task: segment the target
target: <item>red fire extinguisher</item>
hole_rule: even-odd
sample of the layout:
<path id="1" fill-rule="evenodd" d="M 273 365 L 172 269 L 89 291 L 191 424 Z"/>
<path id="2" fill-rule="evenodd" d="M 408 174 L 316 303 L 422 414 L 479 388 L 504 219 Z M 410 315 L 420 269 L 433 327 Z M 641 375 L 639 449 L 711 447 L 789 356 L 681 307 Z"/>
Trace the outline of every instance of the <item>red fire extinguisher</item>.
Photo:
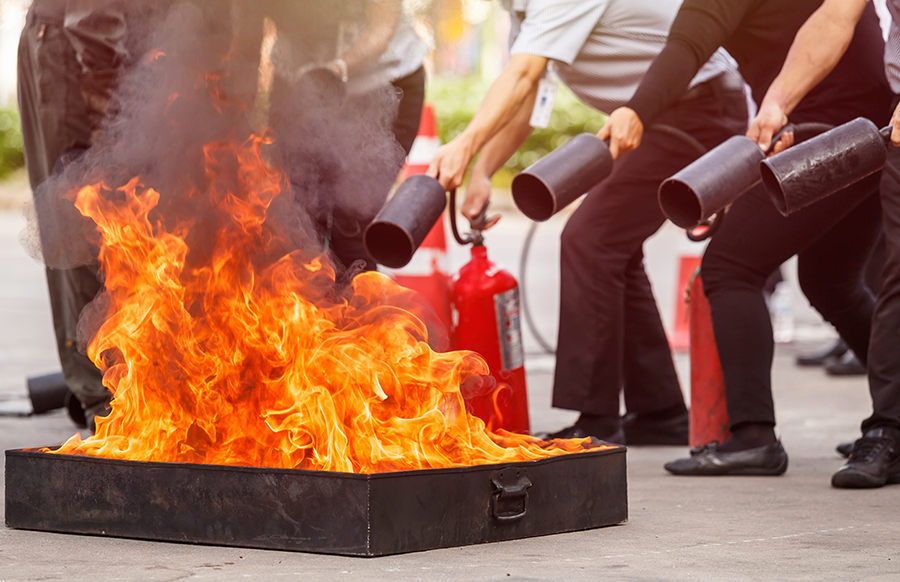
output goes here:
<path id="1" fill-rule="evenodd" d="M 489 260 L 481 232 L 484 224 L 487 207 L 482 211 L 481 216 L 472 221 L 473 233 L 464 239 L 458 234 L 455 217 L 455 195 L 451 192 L 451 226 L 456 240 L 461 244 L 471 244 L 472 260 L 450 279 L 451 326 L 450 330 L 451 348 L 455 350 L 470 350 L 481 354 L 489 366 L 496 385 L 490 386 L 482 393 L 464 395 L 472 413 L 484 420 L 490 430 L 502 429 L 517 433 L 527 433 L 530 429 L 527 402 L 526 380 L 520 318 L 519 290 L 515 277 Z"/>

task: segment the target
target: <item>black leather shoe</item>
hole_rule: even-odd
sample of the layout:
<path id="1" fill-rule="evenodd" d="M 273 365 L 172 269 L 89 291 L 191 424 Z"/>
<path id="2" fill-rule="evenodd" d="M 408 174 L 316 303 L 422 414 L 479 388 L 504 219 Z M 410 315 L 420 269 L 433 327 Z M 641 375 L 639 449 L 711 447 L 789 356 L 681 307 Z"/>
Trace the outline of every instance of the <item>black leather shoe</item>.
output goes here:
<path id="1" fill-rule="evenodd" d="M 839 488 L 869 488 L 880 487 L 890 483 L 900 483 L 900 431 L 882 428 L 877 428 L 868 431 L 863 437 L 855 442 L 847 463 L 832 476 L 832 486 Z"/>
<path id="2" fill-rule="evenodd" d="M 652 419 L 640 414 L 627 414 L 623 419 L 622 424 L 625 440 L 629 446 L 636 445 L 669 445 L 686 446 L 689 442 L 689 414 L 685 410 L 682 414 L 663 420 Z"/>
<path id="3" fill-rule="evenodd" d="M 852 350 L 848 350 L 844 355 L 825 364 L 824 368 L 828 375 L 837 376 L 859 376 L 866 375 L 867 371 L 866 367 L 861 363 Z"/>
<path id="4" fill-rule="evenodd" d="M 727 453 L 718 451 L 718 443 L 714 442 L 691 450 L 690 458 L 677 460 L 666 464 L 664 468 L 671 473 L 678 475 L 701 476 L 736 475 L 751 475 L 774 476 L 781 475 L 786 471 L 788 463 L 788 457 L 779 440 L 769 445 L 738 452 Z"/>
<path id="5" fill-rule="evenodd" d="M 556 432 L 543 434 L 537 437 L 543 440 L 564 439 L 573 439 L 588 438 L 605 443 L 620 445 L 626 445 L 625 437 L 621 428 L 611 435 L 598 436 L 589 434 L 581 427 L 574 425 Z"/>
<path id="6" fill-rule="evenodd" d="M 850 442 L 845 443 L 841 443 L 836 447 L 836 451 L 845 458 L 849 457 L 854 447 L 854 443 Z"/>
<path id="7" fill-rule="evenodd" d="M 840 358 L 850 349 L 841 339 L 837 339 L 834 343 L 820 350 L 811 353 L 798 355 L 796 358 L 796 364 L 799 366 L 822 366 L 833 359 Z"/>

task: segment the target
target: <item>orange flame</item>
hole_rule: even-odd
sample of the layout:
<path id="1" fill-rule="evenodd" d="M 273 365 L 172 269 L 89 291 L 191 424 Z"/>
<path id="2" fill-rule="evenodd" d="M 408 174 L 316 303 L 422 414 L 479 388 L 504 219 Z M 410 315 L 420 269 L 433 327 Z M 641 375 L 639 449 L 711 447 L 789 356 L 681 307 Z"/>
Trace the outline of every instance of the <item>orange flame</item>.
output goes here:
<path id="1" fill-rule="evenodd" d="M 544 443 L 533 437 L 486 431 L 482 420 L 468 413 L 459 387 L 489 373 L 482 357 L 471 353 L 435 353 L 428 347 L 426 326 L 408 310 L 397 307 L 409 292 L 377 272 L 356 276 L 350 299 L 324 299 L 323 289 L 333 287 L 334 273 L 320 257 L 305 262 L 297 251 L 261 268 L 248 251 L 270 245 L 273 234 L 265 225 L 269 205 L 288 188 L 285 174 L 266 165 L 260 150 L 268 141 L 256 136 L 243 144 L 223 141 L 206 146 L 208 192 L 191 192 L 191 197 L 205 196 L 228 217 L 216 236 L 214 253 L 199 266 L 189 265 L 186 239 L 192 225 L 189 216 L 177 221 L 178 227 L 168 229 L 151 214 L 161 195 L 136 178 L 117 190 L 98 183 L 77 191 L 76 208 L 95 222 L 103 237 L 100 259 L 109 300 L 105 321 L 89 345 L 88 355 L 104 372 L 104 383 L 114 394 L 110 416 L 97 419 L 97 435 L 83 441 L 76 434 L 58 452 L 122 459 L 293 468 L 366 473 L 529 460 L 581 450 L 585 441 Z"/>

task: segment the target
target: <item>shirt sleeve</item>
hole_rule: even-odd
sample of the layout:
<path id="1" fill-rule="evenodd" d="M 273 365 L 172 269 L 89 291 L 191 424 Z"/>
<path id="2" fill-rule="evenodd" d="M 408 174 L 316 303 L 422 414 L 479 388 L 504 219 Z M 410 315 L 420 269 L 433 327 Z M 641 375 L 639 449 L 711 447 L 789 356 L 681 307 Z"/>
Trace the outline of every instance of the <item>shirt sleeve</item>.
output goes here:
<path id="1" fill-rule="evenodd" d="M 572 64 L 587 41 L 609 4 L 611 0 L 530 0 L 526 6 L 525 18 L 521 23 L 515 40 L 510 50 L 510 55 L 521 54 L 531 54 L 566 63 Z"/>
<path id="2" fill-rule="evenodd" d="M 636 112 L 645 126 L 651 124 L 659 114 L 677 102 L 701 67 L 711 56 L 738 28 L 746 15 L 758 0 L 685 0 L 673 23 L 667 44 L 651 65 L 631 100 L 626 105 Z"/>

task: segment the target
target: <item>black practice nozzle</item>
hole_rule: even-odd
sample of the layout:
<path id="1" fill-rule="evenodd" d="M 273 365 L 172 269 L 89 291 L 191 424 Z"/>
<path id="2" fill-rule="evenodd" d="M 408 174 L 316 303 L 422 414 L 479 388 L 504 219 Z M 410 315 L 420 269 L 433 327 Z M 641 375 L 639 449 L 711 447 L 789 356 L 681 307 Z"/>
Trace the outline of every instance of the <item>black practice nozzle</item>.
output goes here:
<path id="1" fill-rule="evenodd" d="M 760 166 L 762 179 L 774 205 L 785 216 L 826 197 L 884 168 L 892 127 L 880 129 L 866 118 L 859 118 L 828 131 L 763 161 Z"/>
<path id="2" fill-rule="evenodd" d="M 659 190 L 659 203 L 662 211 L 671 221 L 682 228 L 691 229 L 709 222 L 710 218 L 724 210 L 741 196 L 761 182 L 760 163 L 765 160 L 766 154 L 756 142 L 744 136 L 733 136 L 705 154 L 662 183 Z M 831 127 L 820 123 L 787 124 L 771 140 L 769 150 L 788 132 L 795 133 L 795 141 L 800 142 Z"/>
<path id="3" fill-rule="evenodd" d="M 370 256 L 378 263 L 391 268 L 400 268 L 408 264 L 414 254 L 431 229 L 440 217 L 447 203 L 446 193 L 442 185 L 435 179 L 425 175 L 416 175 L 405 180 L 367 228 L 364 234 L 364 245 Z"/>
<path id="4" fill-rule="evenodd" d="M 705 154 L 660 184 L 658 196 L 660 207 L 667 218 L 680 227 L 690 229 L 708 221 L 714 215 L 732 203 L 740 196 L 760 182 L 759 165 L 766 155 L 754 141 L 744 136 L 733 136 Z"/>
<path id="5" fill-rule="evenodd" d="M 512 183 L 512 194 L 516 205 L 526 216 L 535 221 L 545 221 L 594 187 L 610 175 L 613 165 L 613 160 L 607 144 L 592 134 L 584 133 L 576 136 L 517 175 Z"/>

